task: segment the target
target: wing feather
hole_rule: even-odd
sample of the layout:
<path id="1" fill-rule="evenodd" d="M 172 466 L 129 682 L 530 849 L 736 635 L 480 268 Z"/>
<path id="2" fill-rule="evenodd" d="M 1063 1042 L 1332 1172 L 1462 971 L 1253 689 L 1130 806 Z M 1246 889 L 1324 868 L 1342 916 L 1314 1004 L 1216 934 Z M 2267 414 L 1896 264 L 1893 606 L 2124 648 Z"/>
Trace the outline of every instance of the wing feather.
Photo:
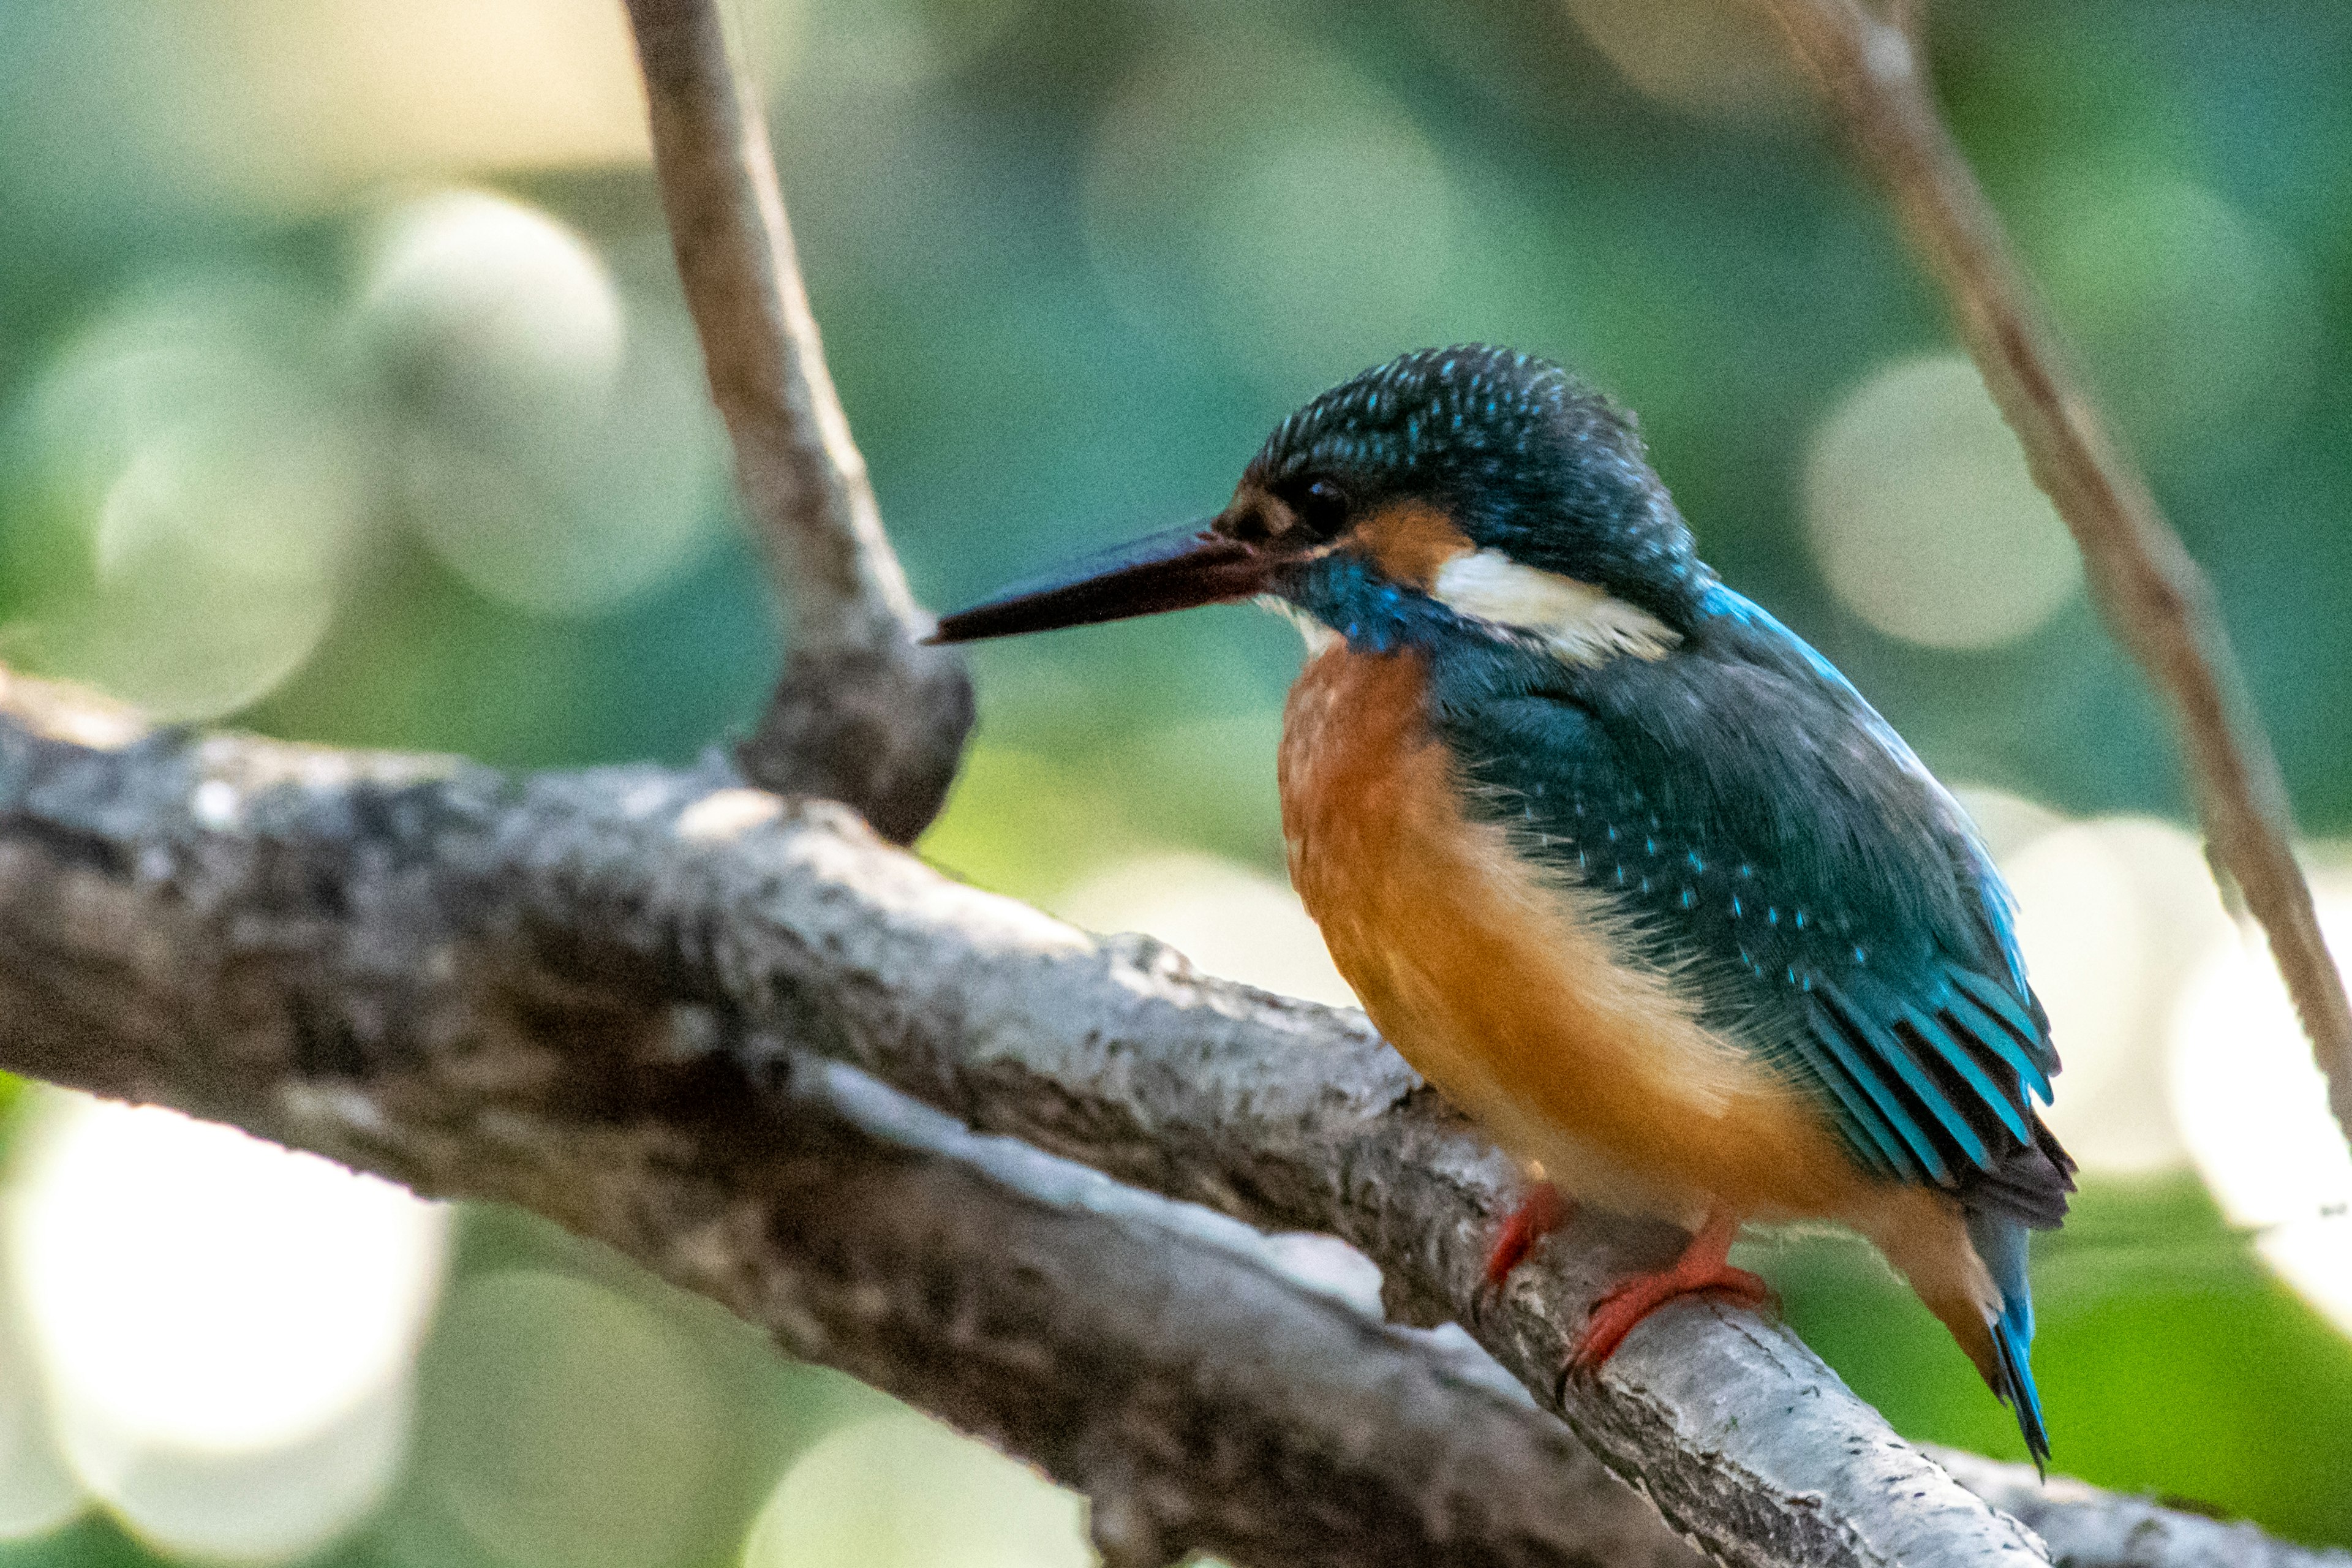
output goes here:
<path id="1" fill-rule="evenodd" d="M 1911 1030 L 1928 1044 L 1968 1084 L 1980 1104 L 1991 1110 L 2004 1127 L 2021 1145 L 2031 1140 L 2025 1119 L 2031 1109 L 2021 1104 L 2023 1091 L 2006 1092 L 1997 1087 L 1975 1055 L 1961 1045 L 1952 1028 L 1914 1008 L 1906 1020 Z"/>
<path id="2" fill-rule="evenodd" d="M 1937 1136 L 1935 1141 L 1938 1157 L 1950 1149 L 1968 1163 L 1983 1169 L 1990 1162 L 1990 1152 L 1973 1127 L 1882 1012 L 1885 999 L 1865 975 L 1855 974 L 1848 982 L 1880 1005 L 1859 1005 L 1832 981 L 1820 981 L 1819 987 L 1828 998 L 1839 1022 L 1895 1076 L 1910 1096 L 1930 1116 Z M 1949 1171 L 1940 1158 L 1930 1165 L 1938 1182 L 1948 1180 Z"/>
<path id="3" fill-rule="evenodd" d="M 1746 1042 L 1816 1098 L 1859 1164 L 1904 1180 L 2063 1211 L 2064 1165 L 2032 1109 L 2058 1067 L 2044 1014 L 2026 984 L 2005 889 L 1966 816 L 1886 724 L 1819 655 L 1748 602 L 1717 587 L 1712 614 L 1670 658 L 1574 666 L 1530 654 L 1522 661 L 1494 653 L 1432 675 L 1439 718 L 1475 802 L 1522 839 L 1525 852 L 1612 898 L 1647 960 L 1690 989 L 1710 1024 Z"/>
<path id="4" fill-rule="evenodd" d="M 1957 1013 L 1972 1006 L 1984 1026 L 1970 1030 L 1975 1039 L 2007 1060 L 2046 1105 L 2053 1094 L 2048 1073 L 2056 1071 L 2057 1058 L 2049 1043 L 2047 1031 L 2006 988 L 1988 977 L 1955 966 L 1948 976 L 1963 994 L 1951 1009 Z"/>

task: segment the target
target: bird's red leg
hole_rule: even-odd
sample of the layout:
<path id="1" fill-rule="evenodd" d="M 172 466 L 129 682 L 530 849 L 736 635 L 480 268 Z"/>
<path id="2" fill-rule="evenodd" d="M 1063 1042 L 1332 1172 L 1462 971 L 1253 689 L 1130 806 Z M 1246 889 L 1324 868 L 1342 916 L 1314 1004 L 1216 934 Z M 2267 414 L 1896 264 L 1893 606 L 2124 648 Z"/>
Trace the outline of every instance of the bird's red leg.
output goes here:
<path id="1" fill-rule="evenodd" d="M 1498 1291 L 1510 1273 L 1545 1236 L 1567 1222 L 1574 1209 L 1549 1180 L 1538 1181 L 1506 1221 L 1489 1252 L 1485 1268 L 1484 1285 L 1488 1291 Z"/>
<path id="2" fill-rule="evenodd" d="M 1741 1223 L 1732 1213 L 1719 1209 L 1711 1212 L 1679 1258 L 1664 1270 L 1635 1276 L 1612 1287 L 1595 1304 L 1587 1329 L 1571 1354 L 1569 1371 L 1594 1373 L 1610 1358 L 1631 1331 L 1655 1309 L 1678 1296 L 1700 1292 L 1720 1292 L 1743 1306 L 1753 1307 L 1765 1300 L 1769 1288 L 1757 1274 L 1730 1267 L 1727 1256 Z"/>

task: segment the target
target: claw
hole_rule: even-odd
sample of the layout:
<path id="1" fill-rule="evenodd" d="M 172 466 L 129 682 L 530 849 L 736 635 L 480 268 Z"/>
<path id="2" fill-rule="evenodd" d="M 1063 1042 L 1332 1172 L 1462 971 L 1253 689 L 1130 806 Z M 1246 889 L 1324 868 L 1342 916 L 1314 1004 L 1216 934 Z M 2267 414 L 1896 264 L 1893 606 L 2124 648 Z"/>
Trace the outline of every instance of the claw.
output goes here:
<path id="1" fill-rule="evenodd" d="M 1677 1259 L 1664 1269 L 1633 1277 L 1613 1286 L 1595 1302 L 1586 1330 L 1576 1344 L 1561 1377 L 1597 1373 L 1634 1327 L 1659 1307 L 1679 1296 L 1698 1293 L 1720 1294 L 1748 1309 L 1763 1303 L 1769 1292 L 1765 1281 L 1752 1272 L 1727 1265 L 1727 1252 L 1741 1222 L 1727 1212 L 1714 1211 Z"/>
<path id="2" fill-rule="evenodd" d="M 1549 1180 L 1537 1182 L 1506 1221 L 1489 1252 L 1484 1269 L 1484 1289 L 1497 1293 L 1510 1274 L 1545 1236 L 1560 1226 L 1572 1215 L 1573 1208 Z"/>

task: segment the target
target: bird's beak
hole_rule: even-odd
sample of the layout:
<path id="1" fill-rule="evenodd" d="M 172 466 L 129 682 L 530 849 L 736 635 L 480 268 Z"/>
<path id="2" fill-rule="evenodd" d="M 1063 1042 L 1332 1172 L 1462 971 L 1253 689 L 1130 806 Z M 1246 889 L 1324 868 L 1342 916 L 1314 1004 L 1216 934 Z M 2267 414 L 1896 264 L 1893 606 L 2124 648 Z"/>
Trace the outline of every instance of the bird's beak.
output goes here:
<path id="1" fill-rule="evenodd" d="M 941 618 L 931 643 L 959 643 L 1056 628 L 1088 625 L 1249 597 L 1265 591 L 1279 563 L 1274 552 L 1213 531 L 1210 519 L 1084 557 L 1052 574 L 1020 584 L 980 604 Z"/>

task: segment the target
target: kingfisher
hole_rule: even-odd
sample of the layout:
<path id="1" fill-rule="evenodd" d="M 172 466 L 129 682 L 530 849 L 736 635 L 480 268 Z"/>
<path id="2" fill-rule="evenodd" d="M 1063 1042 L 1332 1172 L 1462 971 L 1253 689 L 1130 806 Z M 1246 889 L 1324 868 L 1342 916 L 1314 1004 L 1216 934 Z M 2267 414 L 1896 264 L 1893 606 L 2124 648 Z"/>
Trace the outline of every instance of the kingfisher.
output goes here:
<path id="1" fill-rule="evenodd" d="M 1595 1304 L 1568 1370 L 1596 1371 L 1650 1311 L 1684 1293 L 1716 1292 L 1755 1306 L 1766 1286 L 1727 1258 L 1743 1226 L 1829 1221 L 1865 1237 L 1919 1294 L 2013 1413 L 2038 1468 L 2051 1451 L 2030 1362 L 2029 1232 L 2062 1224 L 2075 1167 L 2039 1115 L 2060 1064 L 2018 948 L 2011 899 L 1965 811 L 1833 665 L 1703 563 L 1627 412 L 1549 361 L 1475 344 L 1407 353 L 1320 395 L 1274 429 L 1216 516 L 1089 558 L 941 620 L 938 639 L 961 642 L 1254 598 L 1292 616 L 1309 651 L 1286 702 L 1276 770 L 1290 876 L 1338 966 L 1378 1028 L 1428 1081 L 1532 1169 L 1528 1198 L 1499 1231 L 1486 1270 L 1496 1286 L 1575 1201 L 1666 1219 L 1691 1235 L 1671 1266 L 1615 1283 Z"/>

